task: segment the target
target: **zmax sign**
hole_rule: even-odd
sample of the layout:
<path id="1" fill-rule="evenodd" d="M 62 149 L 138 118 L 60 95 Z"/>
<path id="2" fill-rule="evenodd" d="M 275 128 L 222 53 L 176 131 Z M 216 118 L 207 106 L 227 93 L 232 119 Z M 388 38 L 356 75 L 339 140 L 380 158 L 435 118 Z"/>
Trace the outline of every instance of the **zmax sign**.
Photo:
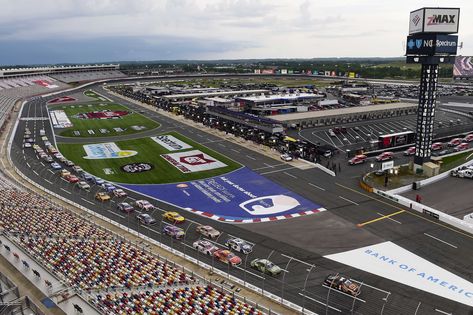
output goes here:
<path id="1" fill-rule="evenodd" d="M 430 56 L 439 55 L 456 55 L 457 51 L 458 41 L 458 36 L 454 35 L 428 34 L 418 34 L 412 35 L 407 37 L 406 51 L 406 55 L 426 55 Z"/>
<path id="2" fill-rule="evenodd" d="M 411 12 L 409 22 L 409 34 L 424 33 L 438 33 L 449 34 L 458 33 L 460 9 L 458 8 L 423 8 Z"/>

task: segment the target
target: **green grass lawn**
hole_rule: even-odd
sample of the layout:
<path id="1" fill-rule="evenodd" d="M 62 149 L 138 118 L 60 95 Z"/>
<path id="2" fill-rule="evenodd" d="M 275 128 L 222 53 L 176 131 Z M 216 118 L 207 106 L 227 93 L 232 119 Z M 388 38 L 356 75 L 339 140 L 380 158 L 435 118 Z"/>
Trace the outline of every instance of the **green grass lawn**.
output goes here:
<path id="1" fill-rule="evenodd" d="M 150 138 L 145 138 L 115 142 L 121 150 L 133 150 L 139 153 L 134 156 L 126 158 L 106 159 L 86 159 L 82 158 L 86 155 L 82 144 L 69 144 L 59 143 L 58 147 L 60 151 L 64 156 L 83 168 L 87 172 L 100 177 L 106 180 L 121 183 L 149 184 L 172 183 L 206 178 L 223 174 L 233 171 L 242 165 L 212 150 L 189 139 L 176 132 L 166 133 L 170 134 L 192 146 L 193 148 L 180 151 L 199 150 L 226 164 L 228 166 L 217 169 L 192 173 L 183 173 L 159 155 L 171 152 L 160 145 Z M 131 163 L 139 163 L 141 162 L 151 163 L 154 167 L 152 170 L 145 172 L 132 174 L 121 171 L 121 166 Z M 111 169 L 113 174 L 106 175 L 104 169 Z"/>
<path id="2" fill-rule="evenodd" d="M 469 161 L 469 160 L 473 159 L 473 152 L 469 151 L 470 152 L 463 152 L 455 155 L 442 158 L 441 170 L 439 171 L 443 172 L 454 168 Z"/>
<path id="3" fill-rule="evenodd" d="M 131 134 L 149 130 L 159 127 L 158 123 L 145 117 L 139 113 L 133 112 L 119 119 L 83 119 L 75 118 L 72 116 L 82 113 L 95 111 L 110 110 L 125 111 L 130 110 L 126 107 L 118 104 L 99 102 L 101 103 L 94 102 L 75 105 L 54 106 L 50 109 L 57 110 L 61 109 L 65 111 L 73 125 L 73 127 L 64 129 L 59 131 L 57 135 L 68 137 L 104 137 Z M 131 126 L 142 126 L 146 129 L 138 130 L 132 129 Z M 125 131 L 117 132 L 112 128 L 121 128 Z M 107 129 L 109 133 L 101 133 L 99 129 Z M 89 134 L 87 130 L 93 130 L 96 134 Z M 73 131 L 79 131 L 80 135 L 75 135 Z"/>
<path id="4" fill-rule="evenodd" d="M 107 102 L 109 101 L 105 98 L 99 95 L 93 91 L 92 90 L 88 90 L 84 92 L 84 96 L 85 95 L 91 98 L 95 98 L 95 99 L 103 102 Z"/>

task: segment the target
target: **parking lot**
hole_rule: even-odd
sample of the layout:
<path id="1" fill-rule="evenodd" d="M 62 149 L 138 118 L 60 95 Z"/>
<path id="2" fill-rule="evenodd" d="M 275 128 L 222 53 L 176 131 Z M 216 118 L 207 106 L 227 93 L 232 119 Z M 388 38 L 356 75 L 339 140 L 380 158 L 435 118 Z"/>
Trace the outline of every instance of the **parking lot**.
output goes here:
<path id="1" fill-rule="evenodd" d="M 398 117 L 378 120 L 367 122 L 361 122 L 305 129 L 299 132 L 299 136 L 310 142 L 324 144 L 343 150 L 354 150 L 363 148 L 370 150 L 374 150 L 378 149 L 377 141 L 379 136 L 407 131 L 415 131 L 416 121 L 416 115 Z M 437 110 L 435 120 L 434 137 L 445 136 L 449 134 L 454 134 L 453 129 L 467 129 L 468 126 L 472 126 L 472 120 L 464 116 L 453 113 Z"/>

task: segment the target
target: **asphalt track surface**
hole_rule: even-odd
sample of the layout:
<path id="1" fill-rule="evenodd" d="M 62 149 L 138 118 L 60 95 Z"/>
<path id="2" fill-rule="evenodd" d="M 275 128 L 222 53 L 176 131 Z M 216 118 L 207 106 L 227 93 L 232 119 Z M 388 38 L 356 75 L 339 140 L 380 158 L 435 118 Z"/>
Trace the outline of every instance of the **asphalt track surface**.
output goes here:
<path id="1" fill-rule="evenodd" d="M 175 241 L 160 233 L 163 222 L 151 227 L 139 225 L 133 215 L 126 215 L 114 209 L 118 200 L 108 203 L 99 203 L 92 198 L 99 187 L 92 187 L 89 192 L 83 191 L 61 179 L 49 166 L 37 158 L 32 149 L 22 147 L 24 130 L 28 126 L 39 144 L 39 130 L 44 128 L 48 137 L 53 138 L 44 99 L 35 99 L 24 106 L 12 148 L 12 160 L 21 171 L 33 180 L 50 190 L 122 224 L 239 277 L 249 282 L 317 313 L 338 314 L 380 314 L 436 314 L 442 312 L 456 314 L 471 314 L 471 309 L 467 306 L 374 275 L 327 259 L 322 256 L 389 240 L 431 262 L 466 279 L 471 279 L 473 260 L 473 236 L 403 208 L 396 204 L 361 191 L 349 177 L 332 177 L 316 169 L 305 170 L 289 169 L 285 164 L 200 130 L 179 123 L 156 112 L 147 110 L 148 116 L 162 124 L 157 133 L 174 130 L 236 160 L 273 181 L 325 207 L 328 211 L 304 217 L 267 223 L 236 225 L 221 223 L 181 210 L 188 220 L 181 226 L 188 232 L 184 241 Z M 195 232 L 196 224 L 209 224 L 225 232 L 216 242 L 221 245 L 229 236 L 238 236 L 255 244 L 252 253 L 246 257 L 242 256 L 244 263 L 238 268 L 231 268 L 197 252 L 190 245 L 199 237 Z M 330 273 L 342 273 L 363 283 L 361 295 L 356 299 L 322 286 L 323 279 Z M 247 267 L 252 259 L 258 257 L 268 258 L 286 271 L 277 278 L 264 275 Z M 161 209 L 170 210 L 174 208 L 159 201 L 153 201 L 158 208 L 152 215 L 159 220 Z M 107 95 L 114 100 L 136 110 L 142 110 L 132 103 Z M 144 198 L 140 195 L 130 192 L 126 202 Z M 360 228 L 355 224 L 370 222 L 377 218 L 383 218 Z M 385 216 L 402 210 L 406 210 L 389 218 Z M 425 232 L 437 238 L 426 237 Z M 454 248 L 443 242 L 455 244 Z M 97 85 L 98 92 L 105 93 Z"/>
<path id="2" fill-rule="evenodd" d="M 473 205 L 471 193 L 473 192 L 473 179 L 449 177 L 435 183 L 435 185 L 429 185 L 418 190 L 406 192 L 402 195 L 412 200 L 416 200 L 416 195 L 420 195 L 422 199 L 422 203 L 433 208 L 462 219 L 465 215 L 473 213 Z M 454 187 L 454 192 L 447 198 L 445 198 L 445 191 L 452 191 L 452 187 Z"/>

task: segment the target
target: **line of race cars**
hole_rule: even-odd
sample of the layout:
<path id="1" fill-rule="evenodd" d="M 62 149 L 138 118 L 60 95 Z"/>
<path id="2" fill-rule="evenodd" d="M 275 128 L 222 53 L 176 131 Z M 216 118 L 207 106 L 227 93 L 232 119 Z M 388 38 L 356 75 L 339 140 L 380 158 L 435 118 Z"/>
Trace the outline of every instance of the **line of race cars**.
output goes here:
<path id="1" fill-rule="evenodd" d="M 453 170 L 451 170 L 450 175 L 453 177 L 466 178 L 473 179 L 473 166 L 464 166 Z"/>
<path id="2" fill-rule="evenodd" d="M 39 158 L 49 163 L 52 169 L 56 171 L 63 180 L 75 185 L 80 189 L 88 191 L 93 183 L 102 189 L 95 194 L 95 200 L 103 203 L 112 201 L 112 197 L 124 200 L 128 195 L 124 190 L 84 171 L 81 167 L 68 160 L 55 149 L 44 135 L 42 139 L 45 144 L 46 151 L 33 142 L 25 142 L 32 145 L 24 148 L 33 148 Z M 223 248 L 219 243 L 214 242 L 222 233 L 210 225 L 198 225 L 195 231 L 202 237 L 192 243 L 192 247 L 200 253 L 210 256 L 214 259 L 235 268 L 242 264 L 242 258 L 235 253 L 247 255 L 252 252 L 254 244 L 237 237 L 231 237 L 225 240 Z M 135 217 L 141 224 L 148 226 L 155 225 L 158 221 L 148 213 L 157 208 L 147 200 L 142 199 L 129 203 L 124 201 L 118 202 L 116 208 L 130 216 L 137 209 Z M 163 223 L 161 233 L 177 240 L 183 240 L 187 233 L 176 225 L 185 222 L 185 217 L 174 211 L 164 211 L 162 215 Z M 355 297 L 360 294 L 360 286 L 344 276 L 337 274 L 329 274 L 322 285 L 337 290 Z M 250 261 L 250 267 L 264 274 L 274 277 L 279 276 L 284 270 L 268 259 L 262 258 L 256 258 Z"/>
<path id="3" fill-rule="evenodd" d="M 445 144 L 441 142 L 436 142 L 432 144 L 431 149 L 433 151 L 432 156 L 441 156 L 449 153 L 456 152 L 460 152 L 469 149 L 469 143 L 473 141 L 473 134 L 469 134 L 462 138 L 454 138 Z M 361 154 L 355 156 L 347 161 L 349 165 L 355 165 L 365 163 L 368 158 L 365 154 Z M 388 161 L 389 160 L 394 159 L 394 152 L 388 151 L 382 153 L 375 157 L 375 160 L 378 162 Z M 415 154 L 415 145 L 405 150 L 403 153 L 404 156 L 411 156 Z M 451 151 L 445 148 L 453 148 Z"/>

